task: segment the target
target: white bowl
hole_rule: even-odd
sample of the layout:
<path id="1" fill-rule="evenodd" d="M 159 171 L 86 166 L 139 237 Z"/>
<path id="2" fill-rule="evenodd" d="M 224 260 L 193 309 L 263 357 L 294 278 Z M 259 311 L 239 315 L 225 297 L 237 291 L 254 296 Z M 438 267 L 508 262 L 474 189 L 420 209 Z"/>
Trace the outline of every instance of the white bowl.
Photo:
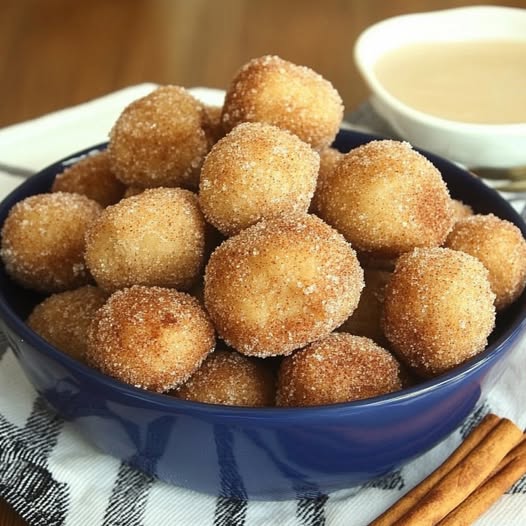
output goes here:
<path id="1" fill-rule="evenodd" d="M 472 124 L 443 119 L 414 109 L 393 96 L 384 88 L 375 75 L 374 66 L 380 57 L 387 52 L 409 44 L 420 43 L 475 40 L 526 40 L 526 9 L 489 6 L 476 6 L 400 16 L 385 20 L 366 29 L 357 39 L 354 50 L 354 58 L 358 68 L 372 92 L 371 103 L 376 111 L 405 139 L 414 145 L 471 167 L 480 166 L 499 168 L 526 165 L 526 123 L 510 124 Z M 525 97 L 524 92 L 516 96 Z"/>

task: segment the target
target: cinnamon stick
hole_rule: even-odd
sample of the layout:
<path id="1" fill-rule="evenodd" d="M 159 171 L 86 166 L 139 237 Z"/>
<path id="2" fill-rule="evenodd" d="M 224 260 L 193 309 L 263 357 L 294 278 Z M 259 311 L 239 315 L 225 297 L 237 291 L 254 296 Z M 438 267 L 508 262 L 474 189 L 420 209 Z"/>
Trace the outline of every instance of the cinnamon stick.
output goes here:
<path id="1" fill-rule="evenodd" d="M 369 526 L 390 526 L 399 519 L 413 507 L 423 496 L 427 494 L 432 487 L 446 475 L 476 447 L 487 436 L 489 432 L 495 428 L 501 419 L 493 414 L 488 414 L 450 456 L 447 460 L 425 479 L 411 490 L 390 508 L 372 522 Z"/>
<path id="2" fill-rule="evenodd" d="M 422 499 L 400 519 L 393 524 L 397 526 L 412 526 L 435 525 L 467 498 L 488 476 L 506 455 L 522 438 L 522 431 L 508 419 L 502 419 L 468 455 L 449 471 L 449 473 L 436 483 Z"/>
<path id="3" fill-rule="evenodd" d="M 492 472 L 488 478 L 492 477 L 494 475 L 514 459 L 519 456 L 526 455 L 526 433 L 523 433 L 523 436 L 521 440 L 504 458 L 499 464 L 496 469 Z"/>
<path id="4" fill-rule="evenodd" d="M 511 458 L 494 476 L 490 478 L 480 487 L 468 497 L 444 519 L 438 523 L 441 526 L 469 526 L 486 511 L 518 480 L 526 473 L 526 455 L 519 455 Z"/>

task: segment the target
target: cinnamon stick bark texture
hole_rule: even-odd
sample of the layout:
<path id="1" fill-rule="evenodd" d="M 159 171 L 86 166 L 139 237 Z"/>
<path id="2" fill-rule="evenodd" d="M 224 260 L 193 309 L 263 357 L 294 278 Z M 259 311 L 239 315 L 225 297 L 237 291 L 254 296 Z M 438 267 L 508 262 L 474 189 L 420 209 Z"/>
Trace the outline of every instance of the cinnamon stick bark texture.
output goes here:
<path id="1" fill-rule="evenodd" d="M 488 480 L 442 520 L 438 524 L 438 526 L 469 526 L 498 500 L 503 494 L 507 490 L 526 472 L 526 455 L 521 455 L 513 458 L 492 477 Z"/>
<path id="2" fill-rule="evenodd" d="M 446 475 L 476 447 L 488 434 L 492 430 L 496 427 L 500 420 L 495 414 L 490 414 L 485 416 L 478 426 L 476 427 L 444 463 L 440 466 L 425 479 L 370 524 L 369 526 L 390 526 L 408 512 L 412 507 L 416 505 L 421 498 L 429 492 L 432 487 Z"/>
<path id="3" fill-rule="evenodd" d="M 523 433 L 522 439 L 505 457 L 490 476 L 490 477 L 494 475 L 506 465 L 517 457 L 522 456 L 526 456 L 526 433 Z"/>
<path id="4" fill-rule="evenodd" d="M 400 519 L 393 524 L 396 526 L 414 526 L 435 525 L 467 498 L 492 472 L 506 455 L 522 438 L 522 431 L 508 419 L 502 419 L 483 439 L 476 447 L 440 480 L 436 483 L 422 499 Z"/>

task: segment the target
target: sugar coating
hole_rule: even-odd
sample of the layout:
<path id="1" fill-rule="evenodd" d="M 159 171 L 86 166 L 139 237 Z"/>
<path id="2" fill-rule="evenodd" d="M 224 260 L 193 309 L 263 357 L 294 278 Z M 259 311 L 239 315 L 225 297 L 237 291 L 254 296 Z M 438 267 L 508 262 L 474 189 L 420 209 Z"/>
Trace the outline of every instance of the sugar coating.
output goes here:
<path id="1" fill-rule="evenodd" d="M 344 333 L 334 333 L 283 359 L 279 370 L 276 402 L 277 406 L 311 406 L 338 403 L 364 399 L 396 391 L 402 389 L 401 370 L 400 365 L 393 355 L 367 338 Z"/>
<path id="2" fill-rule="evenodd" d="M 125 191 L 125 186 L 116 178 L 111 169 L 109 157 L 106 151 L 102 151 L 94 154 L 88 155 L 67 168 L 62 172 L 56 176 L 52 186 L 52 192 L 60 191 L 78 193 L 83 195 L 97 202 L 104 207 L 114 204 L 122 198 Z"/>
<path id="3" fill-rule="evenodd" d="M 162 86 L 146 96 L 131 103 L 121 114 L 111 130 L 108 148 L 112 169 L 117 177 L 126 185 L 135 185 L 143 188 L 165 186 L 171 187 L 180 186 L 193 189 L 197 188 L 199 171 L 210 145 L 202 126 L 205 118 L 202 104 L 192 97 L 184 88 L 176 86 Z"/>
<path id="4" fill-rule="evenodd" d="M 155 287 L 134 286 L 114 293 L 96 313 L 88 334 L 86 361 L 104 373 L 134 386 L 158 392 L 164 392 L 174 388 L 185 381 L 195 372 L 206 357 L 214 348 L 215 342 L 214 329 L 206 313 L 196 300 L 187 294 L 170 289 Z"/>
<path id="5" fill-rule="evenodd" d="M 453 199 L 451 201 L 451 205 L 453 212 L 453 223 L 455 223 L 463 218 L 468 217 L 474 214 L 472 207 L 466 204 L 459 200 Z"/>
<path id="6" fill-rule="evenodd" d="M 317 213 L 346 237 L 358 251 L 367 252 L 376 257 L 387 258 L 395 257 L 416 247 L 438 246 L 443 243 L 452 226 L 452 208 L 448 191 L 439 171 L 422 155 L 412 149 L 409 143 L 389 140 L 370 142 L 352 150 L 344 156 L 318 193 L 317 200 Z"/>
<path id="7" fill-rule="evenodd" d="M 242 122 L 265 122 L 290 131 L 315 148 L 319 150 L 330 145 L 338 132 L 343 116 L 343 104 L 340 96 L 331 83 L 308 67 L 295 65 L 276 56 L 265 56 L 249 61 L 238 71 L 227 91 L 222 114 L 222 123 L 226 133 Z"/>
<path id="8" fill-rule="evenodd" d="M 206 403 L 234 406 L 245 406 L 258 407 L 274 405 L 275 391 L 275 381 L 274 374 L 268 363 L 260 359 L 243 356 L 237 352 L 223 349 L 214 351 L 191 377 L 188 381 L 172 394 L 179 398 Z"/>
<path id="9" fill-rule="evenodd" d="M 329 147 L 319 151 L 320 163 L 316 188 L 314 196 L 311 205 L 311 209 L 313 213 L 317 213 L 319 195 L 322 191 L 321 189 L 323 186 L 329 179 L 332 174 L 335 170 L 337 165 L 343 157 L 345 155 L 333 147 Z"/>
<path id="10" fill-rule="evenodd" d="M 4 262 L 7 273 L 16 281 L 24 287 L 46 293 L 62 291 L 75 288 L 89 283 L 91 279 L 84 260 L 84 236 L 88 227 L 101 213 L 102 207 L 94 201 L 80 194 L 58 192 L 31 196 L 17 203 L 10 211 L 1 231 L 1 243 L 0 256 Z"/>
<path id="11" fill-rule="evenodd" d="M 146 190 L 138 195 L 124 199 L 115 205 L 106 208 L 98 219 L 91 226 L 86 234 L 86 262 L 99 287 L 110 292 L 136 284 L 172 287 L 184 290 L 188 289 L 198 277 L 203 266 L 205 243 L 205 226 L 203 217 L 199 209 L 196 196 L 190 191 L 178 188 L 159 188 Z"/>
<path id="12" fill-rule="evenodd" d="M 262 221 L 223 242 L 212 254 L 205 270 L 205 304 L 219 334 L 231 347 L 244 354 L 262 357 L 286 354 L 328 334 L 342 323 L 355 310 L 363 285 L 363 273 L 352 248 L 343 237 L 316 216 L 304 214 L 292 214 Z"/>
<path id="13" fill-rule="evenodd" d="M 315 188 L 319 165 L 319 156 L 311 147 L 289 132 L 267 124 L 259 123 L 242 123 L 234 129 L 214 146 L 206 158 L 201 171 L 199 198 L 201 208 L 207 220 L 225 235 L 233 235 L 263 218 L 289 212 L 307 212 Z"/>
<path id="14" fill-rule="evenodd" d="M 520 295 L 526 286 L 526 241 L 518 227 L 506 220 L 501 219 L 492 214 L 486 215 L 474 215 L 463 218 L 455 224 L 446 241 L 445 245 L 452 249 L 462 251 L 475 257 L 482 262 L 489 272 L 489 278 L 492 290 L 496 294 L 495 305 L 497 310 L 501 310 L 513 303 Z"/>
<path id="15" fill-rule="evenodd" d="M 464 362 L 484 349 L 495 322 L 495 294 L 491 291 L 488 271 L 477 259 L 467 254 L 446 248 L 418 248 L 398 258 L 395 270 L 386 287 L 382 322 L 385 335 L 400 359 L 422 376 L 436 376 Z"/>
<path id="16" fill-rule="evenodd" d="M 44 339 L 65 353 L 76 359 L 83 361 L 87 345 L 86 341 L 89 327 L 97 310 L 104 304 L 107 298 L 107 294 L 97 287 L 89 285 L 77 289 L 51 295 L 35 307 L 27 320 L 27 324 Z"/>

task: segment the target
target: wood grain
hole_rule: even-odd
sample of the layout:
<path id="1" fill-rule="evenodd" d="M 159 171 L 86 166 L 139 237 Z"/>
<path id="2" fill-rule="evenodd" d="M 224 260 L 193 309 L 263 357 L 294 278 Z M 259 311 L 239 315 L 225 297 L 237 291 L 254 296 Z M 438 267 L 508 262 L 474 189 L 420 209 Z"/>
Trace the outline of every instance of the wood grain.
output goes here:
<path id="1" fill-rule="evenodd" d="M 225 88 L 238 67 L 252 57 L 273 53 L 300 64 L 308 65 L 333 82 L 341 94 L 348 112 L 367 97 L 367 90 L 353 63 L 353 44 L 358 34 L 371 24 L 384 18 L 405 13 L 484 3 L 526 7 L 526 0 L 505 1 L 405 0 L 326 0 L 322 2 L 315 0 L 94 0 L 87 2 L 64 0 L 0 0 L 0 128 L 5 126 L 88 100 L 129 85 L 147 81 L 194 86 L 198 85 Z M 24 524 L 0 499 L 0 526 L 18 526 Z"/>

